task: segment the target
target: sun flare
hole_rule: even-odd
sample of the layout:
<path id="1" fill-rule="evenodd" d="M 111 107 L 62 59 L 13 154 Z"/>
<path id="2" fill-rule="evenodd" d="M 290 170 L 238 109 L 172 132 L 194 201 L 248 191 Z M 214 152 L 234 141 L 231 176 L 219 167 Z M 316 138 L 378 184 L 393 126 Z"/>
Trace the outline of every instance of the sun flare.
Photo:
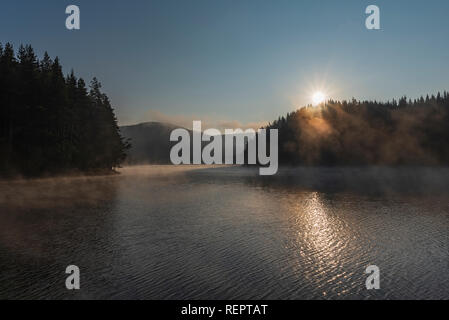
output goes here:
<path id="1" fill-rule="evenodd" d="M 320 91 L 318 91 L 313 94 L 312 99 L 314 105 L 318 105 L 326 101 L 326 95 L 322 92 Z"/>

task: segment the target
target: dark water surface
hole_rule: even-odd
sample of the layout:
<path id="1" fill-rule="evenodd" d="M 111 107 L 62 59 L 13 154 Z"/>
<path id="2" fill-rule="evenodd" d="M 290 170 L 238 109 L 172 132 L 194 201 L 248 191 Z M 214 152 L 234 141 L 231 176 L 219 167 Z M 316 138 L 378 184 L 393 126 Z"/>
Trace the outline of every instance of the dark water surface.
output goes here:
<path id="1" fill-rule="evenodd" d="M 29 181 L 0 182 L 0 298 L 118 299 L 123 298 L 156 299 L 373 299 L 449 299 L 449 169 L 421 168 L 394 169 L 382 168 L 312 168 L 284 169 L 275 177 L 259 177 L 256 169 L 236 167 L 189 167 L 149 166 L 123 169 L 121 175 L 101 177 L 60 178 Z M 81 268 L 81 290 L 75 292 L 65 289 L 65 268 L 73 263 Z M 381 269 L 380 290 L 365 290 L 365 268 L 370 265 L 376 265 Z"/>

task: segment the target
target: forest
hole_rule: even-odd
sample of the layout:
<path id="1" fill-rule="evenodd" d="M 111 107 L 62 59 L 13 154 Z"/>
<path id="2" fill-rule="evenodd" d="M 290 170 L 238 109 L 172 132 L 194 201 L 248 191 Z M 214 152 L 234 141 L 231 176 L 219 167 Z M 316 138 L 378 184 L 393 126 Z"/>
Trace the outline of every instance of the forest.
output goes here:
<path id="1" fill-rule="evenodd" d="M 26 175 L 31 176 L 72 172 L 111 172 L 124 161 L 130 148 L 129 140 L 122 137 L 111 103 L 106 94 L 102 93 L 100 82 L 94 77 L 88 88 L 83 78 L 77 78 L 73 71 L 65 77 L 58 57 L 51 59 L 47 52 L 40 61 L 31 46 L 20 46 L 17 53 L 8 42 L 5 46 L 0 45 L 0 176 Z M 265 129 L 279 129 L 279 163 L 286 165 L 431 165 L 449 165 L 449 92 L 444 92 L 412 100 L 404 96 L 398 100 L 384 102 L 372 101 L 329 101 L 317 106 L 306 106 L 277 119 L 268 125 Z"/>
<path id="2" fill-rule="evenodd" d="M 8 43 L 0 47 L 0 176 L 10 176 L 17 175 L 32 176 L 73 172 L 108 172 L 119 166 L 125 158 L 129 144 L 120 134 L 113 108 L 106 94 L 102 93 L 100 83 L 95 77 L 88 88 L 83 78 L 77 78 L 73 71 L 65 77 L 58 57 L 51 59 L 47 52 L 40 61 L 31 46 L 21 46 L 16 53 L 12 45 Z"/>
<path id="3" fill-rule="evenodd" d="M 279 164 L 300 165 L 321 165 L 325 166 L 340 165 L 417 165 L 440 166 L 449 164 L 449 93 L 444 92 L 436 95 L 427 96 L 412 100 L 406 97 L 388 102 L 368 101 L 336 101 L 330 100 L 318 106 L 307 106 L 290 113 L 269 124 L 267 129 L 279 129 Z"/>

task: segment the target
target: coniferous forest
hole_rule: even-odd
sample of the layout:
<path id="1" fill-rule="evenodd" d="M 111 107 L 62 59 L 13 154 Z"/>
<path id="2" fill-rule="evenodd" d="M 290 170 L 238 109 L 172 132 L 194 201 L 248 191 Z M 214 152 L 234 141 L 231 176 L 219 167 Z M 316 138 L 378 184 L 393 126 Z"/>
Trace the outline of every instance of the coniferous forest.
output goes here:
<path id="1" fill-rule="evenodd" d="M 0 176 L 21 174 L 29 176 L 77 171 L 84 172 L 110 171 L 122 163 L 130 146 L 121 135 L 113 109 L 107 96 L 101 92 L 101 85 L 95 77 L 88 87 L 82 78 L 77 78 L 73 71 L 65 77 L 59 59 L 52 59 L 46 52 L 40 61 L 31 46 L 21 46 L 16 53 L 10 43 L 0 47 Z M 308 106 L 297 110 L 271 123 L 266 129 L 279 129 L 279 160 L 281 164 L 300 165 L 449 165 L 449 93 L 444 92 L 412 100 L 403 98 L 389 102 L 365 101 L 329 101 L 319 106 Z"/>
<path id="2" fill-rule="evenodd" d="M 83 172 L 96 171 L 110 171 L 124 160 L 128 143 L 121 137 L 113 109 L 107 96 L 101 92 L 101 85 L 95 77 L 88 88 L 83 79 L 75 76 L 73 71 L 65 77 L 59 59 L 51 59 L 47 52 L 40 61 L 31 46 L 20 46 L 17 53 L 9 43 L 4 46 L 0 45 L 0 175 L 14 175 L 19 174 L 29 176 L 77 171 Z"/>
<path id="3" fill-rule="evenodd" d="M 266 128 L 279 129 L 279 160 L 281 164 L 303 165 L 449 165 L 449 93 L 445 92 L 435 95 L 422 97 L 413 101 L 404 97 L 400 99 L 384 103 L 373 101 L 329 101 L 319 106 L 310 106 L 302 108 L 276 120 Z"/>

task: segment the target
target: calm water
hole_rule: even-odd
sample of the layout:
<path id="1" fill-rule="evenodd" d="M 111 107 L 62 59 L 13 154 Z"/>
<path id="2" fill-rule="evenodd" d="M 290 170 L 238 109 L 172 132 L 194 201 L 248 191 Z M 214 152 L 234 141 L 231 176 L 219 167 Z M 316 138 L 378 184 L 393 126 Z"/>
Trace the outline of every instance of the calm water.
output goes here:
<path id="1" fill-rule="evenodd" d="M 154 166 L 123 169 L 121 175 L 105 177 L 43 179 L 34 181 L 0 182 L 0 298 L 118 299 L 123 298 L 156 299 L 397 299 L 449 299 L 449 169 L 321 168 L 284 169 L 277 177 L 259 177 L 255 169 L 235 167 L 174 167 Z M 72 263 L 81 268 L 81 291 L 73 292 L 65 289 L 65 268 Z M 365 268 L 372 264 L 379 266 L 381 273 L 381 289 L 368 291 L 365 287 Z"/>

